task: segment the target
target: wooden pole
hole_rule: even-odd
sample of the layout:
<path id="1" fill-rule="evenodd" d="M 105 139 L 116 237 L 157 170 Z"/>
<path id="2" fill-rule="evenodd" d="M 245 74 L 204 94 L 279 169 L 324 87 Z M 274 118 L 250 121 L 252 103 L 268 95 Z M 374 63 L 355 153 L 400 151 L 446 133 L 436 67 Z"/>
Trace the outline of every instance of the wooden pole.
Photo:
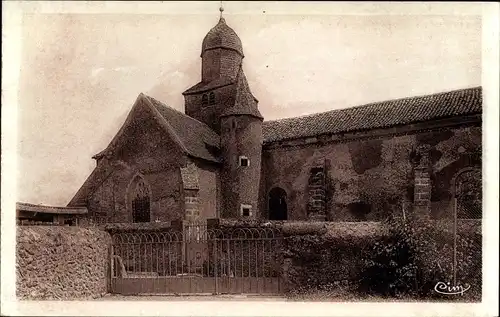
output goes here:
<path id="1" fill-rule="evenodd" d="M 457 198 L 455 194 L 454 201 L 454 210 L 453 217 L 454 215 L 453 232 L 453 239 L 454 237 L 453 246 L 453 286 L 456 286 L 456 280 L 457 260 L 457 215 L 458 217 L 457 210 Z"/>

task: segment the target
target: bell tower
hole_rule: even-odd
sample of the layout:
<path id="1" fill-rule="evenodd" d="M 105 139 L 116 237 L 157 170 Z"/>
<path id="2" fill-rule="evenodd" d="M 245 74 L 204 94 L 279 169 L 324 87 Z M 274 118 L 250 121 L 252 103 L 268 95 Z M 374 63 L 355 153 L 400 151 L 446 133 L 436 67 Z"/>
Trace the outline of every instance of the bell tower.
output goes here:
<path id="1" fill-rule="evenodd" d="M 258 108 L 258 101 L 252 94 L 242 66 L 244 56 L 241 41 L 233 29 L 229 27 L 223 17 L 221 8 L 221 15 L 218 24 L 210 30 L 203 40 L 201 54 L 202 62 L 201 81 L 197 84 L 184 92 L 186 114 L 208 125 L 220 135 L 220 158 L 222 165 L 220 172 L 221 184 L 221 209 L 219 214 L 224 218 L 247 218 L 254 219 L 258 217 L 259 196 L 261 169 L 262 143 L 263 143 L 262 128 L 263 117 Z"/>
<path id="2" fill-rule="evenodd" d="M 234 86 L 238 72 L 244 56 L 241 41 L 235 31 L 227 25 L 225 20 L 222 16 L 223 7 L 220 7 L 221 15 L 219 21 L 207 34 L 203 40 L 201 52 L 202 63 L 201 72 L 201 81 L 197 84 L 184 92 L 185 102 L 185 110 L 186 114 L 196 119 L 205 123 L 218 133 L 220 133 L 220 122 L 219 117 L 223 110 L 234 103 Z"/>

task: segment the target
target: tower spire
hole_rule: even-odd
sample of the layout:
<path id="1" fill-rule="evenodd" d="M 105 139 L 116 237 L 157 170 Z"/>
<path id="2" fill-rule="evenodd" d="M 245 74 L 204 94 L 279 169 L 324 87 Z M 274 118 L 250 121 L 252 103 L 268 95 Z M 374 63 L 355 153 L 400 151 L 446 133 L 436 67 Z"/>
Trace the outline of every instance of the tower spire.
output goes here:
<path id="1" fill-rule="evenodd" d="M 220 1 L 220 5 L 219 9 L 220 13 L 220 19 L 222 19 L 222 15 L 224 10 L 223 5 L 223 1 Z"/>

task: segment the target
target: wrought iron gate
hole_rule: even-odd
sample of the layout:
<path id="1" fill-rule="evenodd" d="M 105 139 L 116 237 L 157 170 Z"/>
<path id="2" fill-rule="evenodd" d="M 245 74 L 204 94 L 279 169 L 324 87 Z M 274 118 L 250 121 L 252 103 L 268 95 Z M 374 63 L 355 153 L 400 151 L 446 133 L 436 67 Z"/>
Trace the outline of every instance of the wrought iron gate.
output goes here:
<path id="1" fill-rule="evenodd" d="M 282 293 L 283 287 L 281 278 L 282 272 L 281 238 L 278 231 L 270 229 L 238 229 L 230 231 L 207 230 L 188 227 L 184 232 L 138 233 L 119 233 L 113 235 L 111 270 L 111 288 L 113 293 L 126 294 L 275 294 Z"/>

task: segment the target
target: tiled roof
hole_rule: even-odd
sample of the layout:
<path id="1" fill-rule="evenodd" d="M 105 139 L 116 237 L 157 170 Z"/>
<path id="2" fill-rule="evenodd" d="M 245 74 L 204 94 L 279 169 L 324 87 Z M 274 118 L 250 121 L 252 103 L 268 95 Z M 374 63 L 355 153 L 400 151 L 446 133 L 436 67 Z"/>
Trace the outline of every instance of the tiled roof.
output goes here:
<path id="1" fill-rule="evenodd" d="M 220 146 L 220 139 L 218 134 L 205 124 L 183 113 L 172 108 L 153 98 L 154 97 L 144 96 L 149 99 L 153 105 L 172 128 L 177 137 L 190 155 L 200 158 L 215 162 L 219 162 L 216 153 Z"/>
<path id="2" fill-rule="evenodd" d="M 63 207 L 57 206 L 35 205 L 35 204 L 16 202 L 16 209 L 19 213 L 19 211 L 25 211 L 42 213 L 57 214 L 85 214 L 88 212 L 86 207 Z"/>
<path id="3" fill-rule="evenodd" d="M 221 116 L 240 115 L 250 115 L 258 118 L 263 119 L 263 117 L 258 109 L 257 102 L 256 98 L 252 94 L 249 87 L 246 77 L 241 66 L 240 67 L 237 77 L 235 101 L 234 105 L 225 109 L 221 114 Z"/>
<path id="4" fill-rule="evenodd" d="M 369 129 L 382 128 L 462 115 L 482 113 L 482 87 L 476 87 L 429 95 L 378 102 L 356 107 L 330 111 L 299 117 L 263 122 L 263 129 L 264 142 L 270 142 L 328 134 L 341 133 Z"/>
<path id="5" fill-rule="evenodd" d="M 206 91 L 225 86 L 232 84 L 236 81 L 234 78 L 225 77 L 221 77 L 216 79 L 209 82 L 200 82 L 192 87 L 183 92 L 183 95 L 186 95 L 198 93 Z"/>
<path id="6" fill-rule="evenodd" d="M 113 171 L 113 167 L 107 164 L 98 164 L 94 169 L 90 175 L 87 178 L 84 183 L 80 188 L 75 195 L 68 204 L 67 206 L 70 207 L 84 206 L 87 204 L 87 200 L 90 194 L 94 192 L 109 176 Z"/>
<path id="7" fill-rule="evenodd" d="M 202 43 L 202 54 L 207 50 L 217 48 L 224 48 L 231 49 L 236 51 L 243 56 L 243 52 L 242 45 L 241 41 L 235 31 L 226 24 L 225 20 L 221 17 L 217 25 L 211 29 L 205 37 Z"/>

